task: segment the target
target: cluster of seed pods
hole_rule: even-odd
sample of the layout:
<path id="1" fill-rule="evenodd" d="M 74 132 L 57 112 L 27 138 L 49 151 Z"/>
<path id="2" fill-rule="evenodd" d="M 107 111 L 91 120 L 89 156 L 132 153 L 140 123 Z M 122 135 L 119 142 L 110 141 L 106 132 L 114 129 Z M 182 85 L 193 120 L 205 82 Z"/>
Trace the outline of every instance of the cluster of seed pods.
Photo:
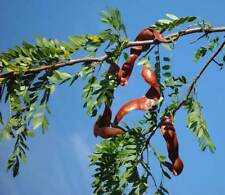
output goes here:
<path id="1" fill-rule="evenodd" d="M 144 96 L 129 101 L 122 106 L 117 113 L 114 119 L 113 123 L 111 123 L 112 115 L 111 108 L 106 105 L 103 114 L 100 116 L 98 118 L 94 125 L 94 134 L 96 137 L 99 136 L 106 139 L 107 138 L 118 136 L 124 133 L 122 129 L 117 126 L 122 119 L 126 115 L 130 112 L 134 110 L 141 110 L 146 111 L 151 109 L 155 105 L 159 102 L 160 96 L 160 86 L 157 80 L 157 76 L 151 67 L 143 66 L 141 74 L 144 81 L 150 85 L 150 89 L 146 93 Z M 165 116 L 160 123 L 161 132 L 166 142 L 169 159 L 171 160 L 171 163 L 165 161 L 165 166 L 175 175 L 179 175 L 183 169 L 183 163 L 179 156 L 178 142 L 175 130 L 173 124 L 173 117 L 169 116 Z M 136 60 L 142 52 L 147 50 L 151 45 L 141 45 L 132 47 L 131 46 L 130 55 L 126 62 L 125 62 L 120 69 L 117 65 L 111 65 L 110 71 L 112 71 L 117 76 L 118 84 L 122 86 L 127 85 L 129 78 L 130 77 Z M 155 30 L 150 28 L 146 28 L 138 34 L 135 40 L 136 41 L 153 40 L 158 43 L 167 42 L 167 39 L 164 38 L 162 34 Z"/>

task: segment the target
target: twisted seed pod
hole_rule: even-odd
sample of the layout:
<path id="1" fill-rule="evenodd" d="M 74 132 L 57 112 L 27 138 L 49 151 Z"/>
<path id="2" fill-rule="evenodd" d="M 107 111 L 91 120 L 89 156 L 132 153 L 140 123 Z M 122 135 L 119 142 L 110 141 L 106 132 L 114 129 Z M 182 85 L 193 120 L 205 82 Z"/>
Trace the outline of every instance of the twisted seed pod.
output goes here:
<path id="1" fill-rule="evenodd" d="M 116 115 L 113 123 L 116 125 L 120 122 L 125 115 L 134 110 L 148 110 L 152 108 L 153 106 L 157 104 L 160 97 L 160 87 L 157 81 L 157 78 L 155 73 L 152 69 L 151 67 L 146 67 L 144 66 L 142 70 L 142 76 L 143 78 L 151 87 L 144 96 L 127 102 L 127 103 L 122 106 Z"/>
<path id="2" fill-rule="evenodd" d="M 167 162 L 165 162 L 165 166 L 167 166 L 170 171 L 176 176 L 180 174 L 182 172 L 183 168 L 183 162 L 180 157 L 179 154 L 179 146 L 178 141 L 175 130 L 173 124 L 173 117 L 169 116 L 165 116 L 162 120 L 160 124 L 160 129 L 163 136 L 166 142 L 168 154 L 168 156 L 171 161 L 171 163 Z"/>
<path id="3" fill-rule="evenodd" d="M 106 139 L 107 138 L 114 137 L 122 134 L 124 132 L 119 128 L 110 127 L 110 123 L 112 114 L 110 107 L 107 106 L 106 105 L 102 116 L 99 117 L 95 123 L 94 128 L 94 133 L 95 137 L 99 136 Z"/>
<path id="4" fill-rule="evenodd" d="M 132 72 L 134 64 L 136 60 L 142 52 L 147 50 L 150 46 L 149 44 L 147 45 L 143 45 L 131 47 L 130 54 L 129 58 L 128 59 L 123 65 L 119 71 L 118 74 L 118 83 L 123 86 L 127 84 L 130 76 Z M 159 32 L 154 30 L 155 29 L 147 28 L 146 28 L 138 34 L 139 35 L 135 38 L 135 42 L 136 41 L 155 40 L 160 43 L 161 42 L 167 42 L 167 41 Z"/>
<path id="5" fill-rule="evenodd" d="M 143 67 L 142 72 L 142 77 L 147 83 L 151 85 L 151 87 L 148 91 L 144 96 L 130 101 L 121 107 L 114 120 L 114 125 L 117 125 L 126 114 L 133 110 L 148 110 L 152 108 L 158 101 L 160 97 L 160 87 L 158 83 L 157 84 L 157 79 L 156 75 L 153 70 L 149 67 Z M 129 78 L 132 72 L 134 64 L 136 60 L 142 52 L 148 49 L 150 45 L 143 45 L 137 46 L 131 48 L 131 53 L 127 61 L 123 65 L 121 69 L 115 64 L 111 64 L 109 71 L 113 73 L 117 76 L 119 84 L 123 86 L 127 84 Z M 100 136 L 103 138 L 107 138 L 114 137 L 123 133 L 123 132 L 120 128 L 110 127 L 110 123 L 112 115 L 110 107 L 106 106 L 103 115 L 98 118 L 94 126 L 94 136 Z M 155 40 L 161 42 L 167 42 L 167 40 L 158 32 L 150 28 L 147 28 L 142 31 L 138 35 L 134 41 Z"/>

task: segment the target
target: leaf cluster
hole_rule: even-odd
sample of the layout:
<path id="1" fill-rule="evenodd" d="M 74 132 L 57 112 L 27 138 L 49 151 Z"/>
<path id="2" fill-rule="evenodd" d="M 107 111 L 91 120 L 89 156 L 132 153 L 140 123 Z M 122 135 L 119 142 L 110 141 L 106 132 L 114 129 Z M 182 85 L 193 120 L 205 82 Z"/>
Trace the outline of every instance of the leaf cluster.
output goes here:
<path id="1" fill-rule="evenodd" d="M 130 194 L 137 192 L 144 192 L 147 186 L 146 177 L 145 175 L 140 175 L 138 171 L 138 155 L 144 144 L 144 139 L 140 135 L 141 128 L 137 128 L 131 129 L 129 131 L 125 136 L 104 141 L 96 147 L 96 151 L 91 157 L 91 164 L 95 166 L 95 173 L 94 175 L 95 179 L 92 185 L 95 194 L 101 194 L 106 193 L 119 194 L 124 194 L 125 190 L 131 184 Z"/>
<path id="2" fill-rule="evenodd" d="M 216 147 L 215 146 L 212 141 L 208 132 L 206 124 L 201 113 L 202 107 L 198 101 L 192 98 L 190 98 L 186 101 L 185 106 L 185 107 L 187 111 L 187 127 L 193 132 L 199 143 L 200 148 L 204 151 L 207 147 L 211 152 L 215 152 Z"/>
<path id="3" fill-rule="evenodd" d="M 159 31 L 164 32 L 165 30 L 169 30 L 170 31 L 186 23 L 188 23 L 192 22 L 197 19 L 199 19 L 195 16 L 190 16 L 182 17 L 180 18 L 176 16 L 173 14 L 166 14 L 167 18 L 163 19 L 159 19 L 156 23 L 150 26 L 150 27 L 154 28 Z"/>

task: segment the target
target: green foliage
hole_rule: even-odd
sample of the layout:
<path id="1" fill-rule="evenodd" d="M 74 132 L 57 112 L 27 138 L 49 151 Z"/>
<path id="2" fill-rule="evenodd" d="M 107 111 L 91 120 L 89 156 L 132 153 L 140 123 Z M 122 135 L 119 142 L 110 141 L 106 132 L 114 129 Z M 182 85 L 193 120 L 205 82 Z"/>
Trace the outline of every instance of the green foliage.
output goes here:
<path id="1" fill-rule="evenodd" d="M 209 40 L 208 44 L 205 46 L 200 47 L 196 52 L 194 58 L 192 59 L 196 62 L 197 62 L 203 57 L 206 55 L 207 51 L 213 51 L 213 49 L 219 46 L 219 37 L 217 37 L 211 40 Z"/>
<path id="2" fill-rule="evenodd" d="M 154 24 L 149 27 L 151 27 L 156 29 L 160 31 L 170 30 L 168 31 L 170 31 L 174 29 L 183 24 L 192 22 L 196 20 L 197 19 L 198 19 L 197 17 L 193 16 L 182 17 L 180 18 L 172 14 L 166 14 L 167 18 L 165 19 L 160 19 Z"/>
<path id="3" fill-rule="evenodd" d="M 169 88 L 172 92 L 167 95 L 170 97 L 178 98 L 176 97 L 178 97 L 180 88 L 184 86 L 187 82 L 186 77 L 182 75 L 182 76 L 175 78 L 177 77 L 171 76 L 171 72 L 166 72 L 164 73 L 163 74 L 163 75 L 165 78 L 164 82 L 162 83 L 163 87 L 168 88 Z"/>
<path id="4" fill-rule="evenodd" d="M 144 159 L 144 153 L 149 144 L 146 145 L 146 137 L 142 134 L 146 131 L 139 126 L 131 129 L 127 126 L 127 130 L 129 130 L 125 135 L 117 138 L 102 141 L 101 144 L 96 146 L 96 151 L 91 157 L 91 165 L 95 167 L 95 174 L 93 175 L 94 179 L 92 186 L 95 194 L 102 194 L 106 193 L 119 194 L 136 194 L 143 194 L 147 191 L 149 176 L 155 182 L 154 178 L 152 174 L 149 166 Z M 156 183 L 155 184 L 156 191 L 162 188 L 166 190 L 162 185 L 162 184 L 158 187 Z"/>
<path id="5" fill-rule="evenodd" d="M 201 112 L 202 108 L 199 102 L 198 102 L 192 98 L 189 98 L 185 105 L 185 107 L 187 110 L 187 126 L 195 135 L 199 143 L 200 148 L 204 151 L 207 147 L 211 152 L 215 152 L 215 145 L 213 144 L 209 134 L 207 128 L 206 124 L 204 120 Z"/>
<path id="6" fill-rule="evenodd" d="M 108 7 L 106 11 L 102 11 L 101 15 L 100 13 L 101 19 L 102 22 L 107 24 L 113 27 L 113 28 L 118 35 L 120 34 L 120 31 L 122 31 L 126 36 L 127 37 L 126 29 L 121 17 L 120 13 L 118 9 L 113 9 L 109 7 Z"/>
<path id="7" fill-rule="evenodd" d="M 110 73 L 105 73 L 103 75 L 102 74 L 103 80 L 99 81 L 95 79 L 97 78 L 94 76 L 91 77 L 88 82 L 87 85 L 84 86 L 83 91 L 83 96 L 86 100 L 84 107 L 87 107 L 87 113 L 93 115 L 91 116 L 95 116 L 97 113 L 97 105 L 99 108 L 102 104 L 106 103 L 104 104 L 110 105 L 111 99 L 113 98 L 113 94 L 116 87 L 117 87 L 117 83 L 115 79 L 115 75 L 111 75 Z"/>
<path id="8" fill-rule="evenodd" d="M 48 121 L 43 111 L 48 109 L 46 104 L 48 100 L 49 95 L 48 90 L 49 90 L 48 85 L 43 85 L 46 84 L 46 80 L 38 81 L 36 83 L 32 84 L 33 77 L 27 77 L 24 81 L 21 77 L 23 76 L 17 76 L 17 78 L 13 80 L 10 80 L 4 83 L 4 86 L 7 90 L 5 94 L 5 101 L 9 101 L 9 119 L 5 123 L 1 129 L 1 134 L 7 139 L 13 138 L 15 141 L 14 149 L 9 159 L 7 167 L 13 169 L 13 175 L 16 176 L 18 172 L 19 160 L 25 161 L 26 157 L 26 151 L 28 148 L 26 144 L 26 139 L 33 136 L 33 130 L 38 127 L 41 126 L 44 133 L 48 127 Z M 37 90 L 43 90 L 41 89 L 45 89 L 44 93 L 41 93 Z M 33 125 L 30 125 L 32 121 Z"/>
<path id="9" fill-rule="evenodd" d="M 71 54 L 74 50 L 71 45 L 60 42 L 56 40 L 54 40 L 43 38 L 36 38 L 36 45 L 32 45 L 26 42 L 23 42 L 21 47 L 17 46 L 16 47 L 15 49 L 9 49 L 8 52 L 3 53 L 0 57 L 0 70 L 6 72 L 14 71 L 15 72 L 21 73 L 26 70 L 30 68 L 36 67 L 42 65 L 54 63 L 58 62 L 60 60 L 68 60 Z"/>
<path id="10" fill-rule="evenodd" d="M 89 35 L 73 36 L 69 36 L 69 40 L 72 42 L 71 45 L 75 50 L 76 51 L 81 50 L 79 49 L 84 49 L 85 51 L 90 52 L 91 55 L 94 55 L 100 47 L 105 41 L 109 40 L 113 41 L 117 36 L 113 34 L 112 30 L 111 29 L 107 29 L 109 30 L 106 30 L 97 34 L 98 35 Z"/>
<path id="11" fill-rule="evenodd" d="M 120 194 L 124 194 L 125 189 L 128 188 L 128 185 L 131 184 L 131 191 L 139 193 L 144 190 L 145 191 L 147 183 L 144 182 L 146 175 L 139 175 L 138 168 L 139 153 L 144 145 L 144 139 L 140 135 L 141 128 L 137 128 L 133 129 L 130 129 L 128 133 L 123 137 L 102 141 L 101 145 L 97 145 L 95 153 L 91 157 L 91 164 L 95 166 L 95 173 L 94 175 L 95 179 L 92 185 L 95 194 L 100 194 L 105 193 Z"/>
<path id="12" fill-rule="evenodd" d="M 96 151 L 90 156 L 91 162 L 91 166 L 95 168 L 94 179 L 92 186 L 95 194 L 102 194 L 106 193 L 117 194 L 144 194 L 147 192 L 149 180 L 154 183 L 154 187 L 156 191 L 161 191 L 165 193 L 168 193 L 162 182 L 165 177 L 171 179 L 170 175 L 164 170 L 163 165 L 166 157 L 153 147 L 150 142 L 157 129 L 158 120 L 158 116 L 157 105 L 154 108 L 145 113 L 143 120 L 140 121 L 136 127 L 132 128 L 126 125 L 125 127 L 127 131 L 123 136 L 102 141 L 99 145 L 96 146 Z M 153 175 L 152 171 L 148 162 L 148 155 L 154 155 L 156 160 L 160 163 L 160 167 L 162 172 L 162 177 L 159 186 Z"/>
<path id="13" fill-rule="evenodd" d="M 0 55 L 0 71 L 6 74 L 13 72 L 13 79 L 0 78 L 0 99 L 4 98 L 9 107 L 9 119 L 5 122 L 0 112 L 0 121 L 3 126 L 0 132 L 0 138 L 15 139 L 14 149 L 9 159 L 7 167 L 13 170 L 13 175 L 16 176 L 19 170 L 20 160 L 25 161 L 27 147 L 26 142 L 27 137 L 32 137 L 36 128 L 41 128 L 43 133 L 48 129 L 48 123 L 47 115 L 50 111 L 47 105 L 51 94 L 53 94 L 57 85 L 70 81 L 70 86 L 79 78 L 87 79 L 87 83 L 84 87 L 83 97 L 85 98 L 85 102 L 84 107 L 87 107 L 87 113 L 93 116 L 97 114 L 97 110 L 103 103 L 107 103 L 113 96 L 113 92 L 117 85 L 115 80 L 115 76 L 107 72 L 101 72 L 101 80 L 95 75 L 97 63 L 84 63 L 81 70 L 75 74 L 71 74 L 57 70 L 54 67 L 61 63 L 65 63 L 70 60 L 72 55 L 79 50 L 83 50 L 90 56 L 94 56 L 103 43 L 108 42 L 105 49 L 108 55 L 111 56 L 108 61 L 113 62 L 117 60 L 127 42 L 120 39 L 120 31 L 126 34 L 125 26 L 122 22 L 120 14 L 118 10 L 109 9 L 109 14 L 103 13 L 102 22 L 112 25 L 113 29 L 108 29 L 95 35 L 69 36 L 69 42 L 61 42 L 57 40 L 36 37 L 36 44 L 31 44 L 24 41 L 21 46 L 16 46 L 15 49 L 10 49 L 6 52 Z M 46 66 L 47 65 L 53 65 L 49 69 L 42 72 L 37 71 L 33 73 L 28 71 L 32 69 Z"/>

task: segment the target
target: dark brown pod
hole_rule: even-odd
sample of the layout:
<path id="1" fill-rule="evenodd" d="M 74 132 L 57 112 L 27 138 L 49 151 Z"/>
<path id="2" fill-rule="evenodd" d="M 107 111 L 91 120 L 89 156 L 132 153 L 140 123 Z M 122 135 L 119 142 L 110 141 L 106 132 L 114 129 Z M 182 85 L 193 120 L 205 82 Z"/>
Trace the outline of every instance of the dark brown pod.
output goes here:
<path id="1" fill-rule="evenodd" d="M 168 154 L 168 156 L 171 161 L 171 163 L 167 162 L 165 162 L 165 164 L 172 173 L 176 176 L 180 174 L 182 172 L 183 168 L 183 162 L 180 157 L 179 154 L 179 146 L 178 141 L 174 127 L 172 121 L 173 123 L 173 120 L 171 116 L 165 116 L 162 120 L 160 124 L 160 129 L 163 136 L 166 142 Z"/>
<path id="2" fill-rule="evenodd" d="M 117 136 L 122 134 L 123 132 L 123 130 L 116 128 L 110 127 L 110 123 L 112 115 L 112 113 L 110 107 L 106 106 L 105 105 L 105 109 L 102 116 L 99 117 L 95 123 L 94 128 L 94 133 L 95 137 L 99 136 L 103 138 L 108 138 Z"/>

